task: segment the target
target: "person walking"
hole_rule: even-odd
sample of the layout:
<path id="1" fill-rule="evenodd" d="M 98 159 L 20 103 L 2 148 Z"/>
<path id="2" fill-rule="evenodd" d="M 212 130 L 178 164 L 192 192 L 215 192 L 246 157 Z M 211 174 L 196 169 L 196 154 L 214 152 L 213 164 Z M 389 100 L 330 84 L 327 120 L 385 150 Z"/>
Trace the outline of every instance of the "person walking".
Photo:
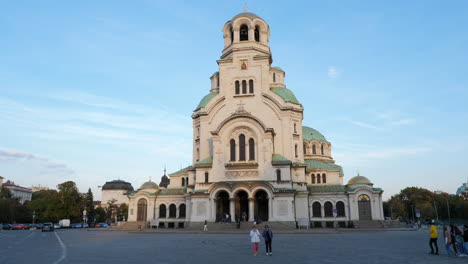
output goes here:
<path id="1" fill-rule="evenodd" d="M 272 244 L 273 234 L 271 230 L 268 225 L 265 225 L 265 228 L 262 235 L 265 241 L 266 249 L 266 255 L 272 256 Z"/>
<path id="2" fill-rule="evenodd" d="M 260 240 L 260 234 L 255 224 L 254 226 L 253 224 L 252 229 L 250 232 L 250 236 L 253 249 L 254 255 L 255 256 L 257 256 L 258 252 L 258 247 Z"/>
<path id="3" fill-rule="evenodd" d="M 444 234 L 444 239 L 445 245 L 447 252 L 448 256 L 453 256 L 454 254 L 452 247 L 451 233 L 450 232 L 447 227 L 448 226 L 444 226 L 443 228 Z"/>
<path id="4" fill-rule="evenodd" d="M 464 243 L 463 232 L 457 227 L 459 226 L 454 226 L 455 240 L 454 242 L 456 243 L 460 258 L 461 257 L 465 257 L 466 255 L 466 253 L 464 249 Z"/>
<path id="5" fill-rule="evenodd" d="M 207 220 L 204 221 L 204 226 L 203 230 L 204 232 L 208 231 L 207 226 Z"/>
<path id="6" fill-rule="evenodd" d="M 430 239 L 429 243 L 431 250 L 430 254 L 432 254 L 439 255 L 438 251 L 439 251 L 437 243 L 438 234 L 437 233 L 437 228 L 435 225 L 434 220 L 432 220 L 430 228 Z M 435 248 L 436 250 L 434 254 L 433 244 L 435 245 Z"/>
<path id="7" fill-rule="evenodd" d="M 456 241 L 455 227 L 452 223 L 450 226 L 451 242 L 453 249 L 455 257 L 456 256 L 460 255 L 459 254 L 459 253 Z"/>

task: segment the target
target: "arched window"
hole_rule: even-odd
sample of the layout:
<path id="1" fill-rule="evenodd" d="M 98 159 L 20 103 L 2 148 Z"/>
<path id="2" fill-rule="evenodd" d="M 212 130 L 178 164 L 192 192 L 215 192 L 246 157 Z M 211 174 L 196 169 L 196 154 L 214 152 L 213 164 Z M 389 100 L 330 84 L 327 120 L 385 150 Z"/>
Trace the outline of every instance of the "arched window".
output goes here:
<path id="1" fill-rule="evenodd" d="M 182 186 L 186 185 L 185 184 L 185 178 L 182 178 Z"/>
<path id="2" fill-rule="evenodd" d="M 254 81 L 253 80 L 249 80 L 249 93 L 254 93 Z"/>
<path id="3" fill-rule="evenodd" d="M 161 204 L 159 208 L 159 218 L 166 218 L 166 205 L 162 204 Z"/>
<path id="4" fill-rule="evenodd" d="M 296 143 L 295 148 L 295 156 L 297 159 L 298 155 L 298 147 Z"/>
<path id="5" fill-rule="evenodd" d="M 313 216 L 314 217 L 321 217 L 321 204 L 318 202 L 314 202 L 312 206 Z"/>
<path id="6" fill-rule="evenodd" d="M 297 125 L 298 124 L 294 123 L 294 133 L 297 133 Z"/>
<path id="7" fill-rule="evenodd" d="M 317 179 L 316 177 L 317 183 L 318 184 L 322 183 L 321 182 L 321 179 L 320 174 L 317 174 Z"/>
<path id="8" fill-rule="evenodd" d="M 316 179 L 315 174 L 312 174 L 311 177 L 312 184 L 315 184 L 316 183 Z"/>
<path id="9" fill-rule="evenodd" d="M 247 41 L 248 39 L 248 29 L 247 25 L 243 24 L 240 28 L 240 41 Z"/>
<path id="10" fill-rule="evenodd" d="M 260 38 L 259 27 L 257 26 L 256 25 L 254 33 L 255 41 L 259 42 L 260 40 Z"/>
<path id="11" fill-rule="evenodd" d="M 209 176 L 208 172 L 205 172 L 205 183 L 208 183 L 209 181 Z"/>
<path id="12" fill-rule="evenodd" d="M 324 148 L 322 144 L 321 147 L 321 155 L 324 155 Z"/>
<path id="13" fill-rule="evenodd" d="M 239 159 L 240 161 L 244 161 L 246 160 L 245 145 L 245 137 L 242 133 L 239 137 Z"/>
<path id="14" fill-rule="evenodd" d="M 324 207 L 324 211 L 325 217 L 333 217 L 333 207 L 332 203 L 328 201 L 329 202 L 325 202 Z"/>
<path id="15" fill-rule="evenodd" d="M 236 140 L 232 139 L 230 141 L 230 161 L 235 161 L 236 159 L 236 152 L 235 150 L 236 146 L 235 141 Z"/>
<path id="16" fill-rule="evenodd" d="M 306 154 L 307 146 L 305 142 L 303 145 L 303 153 Z"/>
<path id="17" fill-rule="evenodd" d="M 316 148 L 315 144 L 313 145 L 312 146 L 312 154 L 316 154 Z"/>
<path id="18" fill-rule="evenodd" d="M 189 179 L 187 176 L 185 179 L 185 185 L 188 186 L 189 184 Z"/>
<path id="19" fill-rule="evenodd" d="M 176 218 L 176 206 L 175 204 L 171 204 L 169 207 L 169 218 Z"/>
<path id="20" fill-rule="evenodd" d="M 336 204 L 337 213 L 337 217 L 345 217 L 345 207 L 343 202 L 342 201 L 338 201 Z"/>
<path id="21" fill-rule="evenodd" d="M 324 174 L 326 173 L 322 174 L 322 183 L 326 183 L 326 174 Z"/>
<path id="22" fill-rule="evenodd" d="M 276 83 L 276 75 L 277 74 L 273 73 L 273 83 Z"/>
<path id="23" fill-rule="evenodd" d="M 240 94 L 240 85 L 239 81 L 236 81 L 235 84 L 235 94 Z"/>
<path id="24" fill-rule="evenodd" d="M 281 180 L 281 171 L 282 170 L 278 169 L 276 171 L 276 177 L 278 182 L 282 181 Z"/>
<path id="25" fill-rule="evenodd" d="M 199 159 L 199 149 L 197 146 L 196 153 L 196 160 L 198 163 Z"/>
<path id="26" fill-rule="evenodd" d="M 179 208 L 179 218 L 185 218 L 186 216 L 186 206 L 185 204 L 181 204 Z"/>
<path id="27" fill-rule="evenodd" d="M 232 27 L 231 28 L 230 34 L 231 40 L 231 45 L 234 41 L 234 31 Z"/>
<path id="28" fill-rule="evenodd" d="M 246 94 L 247 92 L 247 84 L 246 80 L 243 80 L 242 83 L 242 94 Z"/>
<path id="29" fill-rule="evenodd" d="M 251 138 L 249 140 L 249 160 L 255 160 L 255 145 L 254 140 L 255 139 Z"/>

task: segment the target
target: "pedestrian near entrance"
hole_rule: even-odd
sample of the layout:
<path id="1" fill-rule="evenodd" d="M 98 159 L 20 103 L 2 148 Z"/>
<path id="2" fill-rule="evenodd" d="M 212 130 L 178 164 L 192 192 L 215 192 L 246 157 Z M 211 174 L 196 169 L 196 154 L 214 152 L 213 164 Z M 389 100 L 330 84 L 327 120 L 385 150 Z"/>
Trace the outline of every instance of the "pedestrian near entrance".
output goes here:
<path id="1" fill-rule="evenodd" d="M 204 221 L 204 226 L 203 231 L 206 231 L 204 232 L 208 231 L 207 226 L 207 220 Z"/>
<path id="2" fill-rule="evenodd" d="M 250 236 L 253 249 L 254 255 L 255 256 L 257 256 L 258 252 L 258 247 L 260 240 L 260 234 L 256 226 L 257 225 L 253 225 L 251 230 L 250 232 Z"/>
<path id="3" fill-rule="evenodd" d="M 453 256 L 454 254 L 452 247 L 452 243 L 450 231 L 448 230 L 447 226 L 445 226 L 443 227 L 444 235 L 444 241 L 448 256 Z"/>
<path id="4" fill-rule="evenodd" d="M 434 223 L 434 220 L 432 220 L 430 228 L 430 239 L 429 243 L 431 250 L 430 254 L 432 254 L 439 255 L 438 251 L 439 253 L 437 242 L 438 235 L 437 232 L 437 228 Z M 434 243 L 436 251 L 434 253 L 433 245 Z"/>
<path id="5" fill-rule="evenodd" d="M 272 256 L 272 244 L 273 234 L 271 230 L 268 225 L 265 225 L 265 230 L 264 228 L 263 234 L 262 234 L 265 241 L 266 249 L 266 255 Z"/>

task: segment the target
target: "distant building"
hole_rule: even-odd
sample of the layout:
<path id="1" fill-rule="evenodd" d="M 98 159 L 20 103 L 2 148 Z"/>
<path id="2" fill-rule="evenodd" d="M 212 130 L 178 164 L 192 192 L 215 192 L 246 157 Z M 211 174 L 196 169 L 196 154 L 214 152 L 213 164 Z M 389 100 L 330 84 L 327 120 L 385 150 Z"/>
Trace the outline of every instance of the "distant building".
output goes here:
<path id="1" fill-rule="evenodd" d="M 50 190 L 49 189 L 49 187 L 42 186 L 38 185 L 39 186 L 32 186 L 31 189 L 33 193 L 36 192 L 45 190 L 44 191 Z"/>
<path id="2" fill-rule="evenodd" d="M 18 198 L 19 198 L 19 202 L 22 204 L 27 201 L 30 201 L 32 197 L 32 190 L 29 188 L 24 187 L 17 185 L 16 186 L 13 182 L 7 181 L 8 182 L 2 184 L 3 186 L 9 189 L 13 197 Z M 3 181 L 3 177 L 1 180 Z"/>
<path id="3" fill-rule="evenodd" d="M 128 182 L 120 180 L 114 180 L 105 183 L 102 187 L 101 206 L 106 207 L 108 206 L 108 203 L 114 202 L 114 204 L 119 205 L 124 203 L 128 205 L 129 204 L 129 200 L 127 196 L 127 193 L 134 190 L 132 185 Z"/>

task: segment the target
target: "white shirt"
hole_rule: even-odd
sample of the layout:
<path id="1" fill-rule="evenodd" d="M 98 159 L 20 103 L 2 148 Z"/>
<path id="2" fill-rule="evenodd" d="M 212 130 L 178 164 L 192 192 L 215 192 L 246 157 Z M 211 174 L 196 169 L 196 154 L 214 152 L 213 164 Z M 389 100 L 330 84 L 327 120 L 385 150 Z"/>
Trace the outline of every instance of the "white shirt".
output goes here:
<path id="1" fill-rule="evenodd" d="M 260 234 L 258 230 L 252 230 L 250 231 L 251 243 L 259 243 L 260 241 Z"/>

